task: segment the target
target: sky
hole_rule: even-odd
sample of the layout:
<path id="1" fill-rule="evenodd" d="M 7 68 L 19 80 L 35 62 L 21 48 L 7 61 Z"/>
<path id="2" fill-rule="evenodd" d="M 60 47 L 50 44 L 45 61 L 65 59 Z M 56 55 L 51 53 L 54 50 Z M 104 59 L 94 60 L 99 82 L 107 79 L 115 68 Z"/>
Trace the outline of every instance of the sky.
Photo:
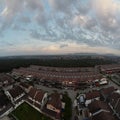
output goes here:
<path id="1" fill-rule="evenodd" d="M 23 55 L 39 55 L 56 54 L 79 53 L 94 53 L 109 54 L 113 54 L 120 55 L 120 0 L 0 0 L 0 56 Z"/>

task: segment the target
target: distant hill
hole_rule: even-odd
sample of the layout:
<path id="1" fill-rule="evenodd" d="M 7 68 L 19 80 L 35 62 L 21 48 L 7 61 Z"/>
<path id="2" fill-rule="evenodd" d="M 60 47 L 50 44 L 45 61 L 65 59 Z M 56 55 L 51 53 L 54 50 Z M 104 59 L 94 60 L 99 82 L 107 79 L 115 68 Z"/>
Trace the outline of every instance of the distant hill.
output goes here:
<path id="1" fill-rule="evenodd" d="M 19 59 L 17 58 L 22 59 L 20 58 L 24 59 L 33 58 L 35 59 L 38 58 L 42 59 L 41 58 L 53 59 L 52 58 L 54 59 L 62 57 L 66 58 L 64 57 L 74 57 L 72 58 L 77 57 L 82 57 L 80 56 L 89 57 L 91 56 L 92 57 L 93 56 L 102 57 L 100 56 L 105 57 L 120 57 L 120 56 L 112 54 L 104 54 L 90 53 L 70 53 L 68 54 L 54 55 L 22 55 L 16 56 L 18 55 L 14 56 L 6 56 L 2 57 L 1 55 L 0 59 Z"/>

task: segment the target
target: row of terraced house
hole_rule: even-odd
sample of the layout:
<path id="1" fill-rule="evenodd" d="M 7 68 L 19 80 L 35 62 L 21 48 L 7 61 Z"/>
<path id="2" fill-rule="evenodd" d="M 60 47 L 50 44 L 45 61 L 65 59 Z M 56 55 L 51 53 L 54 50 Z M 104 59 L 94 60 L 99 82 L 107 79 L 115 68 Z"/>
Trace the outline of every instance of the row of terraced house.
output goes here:
<path id="1" fill-rule="evenodd" d="M 79 87 L 80 85 L 82 86 L 83 84 L 90 85 L 94 82 L 105 80 L 106 79 L 102 79 L 103 77 L 103 76 L 99 71 L 97 68 L 88 67 L 84 68 L 63 68 L 49 67 L 37 66 L 31 65 L 30 67 L 24 68 L 15 69 L 12 71 L 12 75 L 15 76 L 21 76 L 28 79 L 29 81 L 30 77 L 32 78 L 36 78 L 38 83 L 44 83 L 49 85 L 53 85 L 58 86 L 57 85 L 59 86 L 75 88 Z"/>
<path id="2" fill-rule="evenodd" d="M 25 77 L 29 80 L 32 77 L 37 79 L 38 83 L 55 84 L 55 86 L 61 86 L 74 88 L 84 84 L 85 82 L 87 85 L 91 85 L 91 84 L 96 82 L 97 84 L 98 85 L 107 84 L 107 82 L 104 78 L 102 74 L 103 73 L 109 74 L 108 73 L 120 72 L 120 65 L 118 64 L 113 64 L 111 65 L 100 65 L 93 67 L 87 67 L 69 68 L 64 68 L 52 67 L 48 67 L 32 65 L 30 67 L 24 68 L 14 69 L 12 72 L 13 75 Z M 110 71 L 112 72 L 109 72 Z"/>

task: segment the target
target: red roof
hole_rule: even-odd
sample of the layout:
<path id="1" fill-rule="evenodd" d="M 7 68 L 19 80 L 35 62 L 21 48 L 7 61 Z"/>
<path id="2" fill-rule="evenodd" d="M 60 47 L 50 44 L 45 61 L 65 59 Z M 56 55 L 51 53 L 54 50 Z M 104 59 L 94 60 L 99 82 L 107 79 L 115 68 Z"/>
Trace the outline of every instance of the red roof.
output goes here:
<path id="1" fill-rule="evenodd" d="M 21 84 L 20 82 L 20 86 L 27 89 L 32 85 L 30 85 L 26 83 L 22 82 Z"/>
<path id="2" fill-rule="evenodd" d="M 36 101 L 41 102 L 44 96 L 45 92 L 41 91 L 43 90 L 38 90 L 34 98 L 35 98 Z"/>
<path id="3" fill-rule="evenodd" d="M 50 95 L 49 99 L 47 104 L 51 104 L 53 106 L 58 109 L 61 109 L 62 107 L 62 103 L 60 98 L 60 94 L 58 93 L 54 93 Z"/>
<path id="4" fill-rule="evenodd" d="M 41 102 L 44 96 L 45 92 L 39 89 L 33 88 L 31 88 L 29 93 L 28 93 L 30 97 L 36 101 Z"/>
<path id="5" fill-rule="evenodd" d="M 35 94 L 36 94 L 37 90 L 36 88 L 31 88 L 29 92 L 30 93 L 28 93 L 31 98 L 34 98 Z"/>
<path id="6" fill-rule="evenodd" d="M 108 105 L 103 101 L 97 100 L 95 100 L 91 102 L 88 106 L 90 112 L 93 113 L 94 113 L 102 109 L 103 110 L 110 111 L 110 109 Z"/>
<path id="7" fill-rule="evenodd" d="M 62 82 L 64 81 L 71 82 L 75 81 L 73 82 L 85 81 L 85 82 L 89 81 L 93 81 L 97 79 L 101 79 L 102 77 L 103 76 L 99 73 L 96 73 L 94 68 L 63 68 L 47 67 L 43 67 L 39 66 L 39 70 L 37 66 L 31 66 L 33 67 L 26 68 L 22 68 L 12 71 L 15 72 L 24 76 L 30 75 L 34 76 L 38 78 L 42 78 L 48 81 L 55 81 Z"/>
<path id="8" fill-rule="evenodd" d="M 115 120 L 114 116 L 110 113 L 108 112 L 101 112 L 96 115 L 92 117 L 92 120 Z"/>
<path id="9" fill-rule="evenodd" d="M 114 108 L 115 106 L 115 105 L 120 97 L 120 94 L 116 92 L 113 92 L 110 97 L 110 103 Z"/>
<path id="10" fill-rule="evenodd" d="M 15 86 L 15 87 L 11 89 L 8 91 L 13 98 L 15 98 L 24 93 L 24 92 L 21 87 L 17 86 Z"/>
<path id="11" fill-rule="evenodd" d="M 112 85 L 111 87 L 105 88 L 104 88 L 101 90 L 102 94 L 107 95 L 111 94 L 114 90 L 115 92 L 115 89 Z"/>
<path id="12" fill-rule="evenodd" d="M 96 90 L 91 92 L 86 93 L 86 100 L 94 99 L 95 98 L 100 97 L 100 95 L 99 91 Z"/>

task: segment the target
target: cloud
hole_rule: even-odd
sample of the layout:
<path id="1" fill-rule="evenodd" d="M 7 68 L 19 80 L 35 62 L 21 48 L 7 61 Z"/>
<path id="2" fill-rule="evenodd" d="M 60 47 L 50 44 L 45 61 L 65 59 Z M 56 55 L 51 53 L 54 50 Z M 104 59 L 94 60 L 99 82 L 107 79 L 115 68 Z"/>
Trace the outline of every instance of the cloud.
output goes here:
<path id="1" fill-rule="evenodd" d="M 31 0 L 23 0 L 17 1 L 19 0 L 14 0 L 8 1 L 10 0 L 5 0 L 5 7 L 2 12 L 1 15 L 4 17 L 6 17 L 10 19 L 15 15 L 22 12 L 26 9 L 28 9 L 37 10 L 35 9 L 43 11 L 43 6 L 41 1 L 39 0 L 33 0 L 35 1 Z"/>
<path id="2" fill-rule="evenodd" d="M 10 36 L 14 36 L 11 29 L 13 29 L 17 31 L 22 31 L 27 37 L 28 38 L 32 38 L 33 40 L 54 42 L 60 42 L 67 41 L 74 42 L 80 45 L 81 45 L 85 44 L 92 47 L 106 47 L 110 49 L 110 50 L 117 49 L 115 50 L 120 50 L 120 34 L 119 36 L 120 30 L 120 1 L 116 0 L 45 0 L 47 1 L 41 0 L 4 0 L 4 7 L 0 8 L 1 12 L 0 17 L 0 31 L 4 36 L 6 29 L 9 33 L 13 34 Z M 57 48 L 66 49 L 69 45 L 65 43 L 66 44 L 60 44 Z M 52 46 L 51 48 L 56 48 L 54 47 Z"/>
<path id="3" fill-rule="evenodd" d="M 120 2 L 115 2 L 115 0 L 92 0 L 92 7 L 95 13 L 96 17 L 96 18 L 98 21 L 100 26 L 104 28 L 103 29 L 108 31 L 112 30 L 116 30 L 120 27 L 117 26 L 119 26 L 119 22 L 120 22 L 117 17 L 120 13 Z"/>
<path id="4" fill-rule="evenodd" d="M 61 43 L 60 48 L 63 48 L 68 47 L 68 44 L 62 44 Z"/>
<path id="5" fill-rule="evenodd" d="M 73 19 L 72 21 L 73 25 L 83 27 L 83 28 L 90 29 L 96 25 L 96 20 L 90 17 L 91 16 L 80 15 L 76 15 Z"/>
<path id="6" fill-rule="evenodd" d="M 35 21 L 40 25 L 45 27 L 45 26 L 47 22 L 47 16 L 46 18 L 45 13 L 38 12 L 35 16 Z"/>
<path id="7" fill-rule="evenodd" d="M 39 39 L 40 39 L 41 36 L 40 33 L 39 34 L 36 30 L 32 30 L 30 34 L 32 38 Z"/>
<path id="8" fill-rule="evenodd" d="M 9 0 L 11 1 L 7 0 L 4 0 L 5 7 L 4 8 L 2 11 L 0 17 L 1 15 L 3 23 L 1 29 L 2 30 L 7 29 L 9 27 L 15 22 L 16 17 L 20 15 L 21 17 L 20 19 L 22 23 L 23 22 L 27 23 L 30 22 L 30 19 L 27 17 L 23 15 L 25 11 L 29 10 L 30 12 L 30 10 L 35 11 L 35 10 L 38 11 L 43 11 L 43 6 L 41 1 L 39 0 L 33 0 L 35 1 L 31 0 L 19 0 L 21 1 L 17 0 Z"/>
<path id="9" fill-rule="evenodd" d="M 30 8 L 28 9 L 36 10 L 43 11 L 44 8 L 43 7 L 41 0 L 24 0 L 24 3 L 25 7 Z"/>
<path id="10" fill-rule="evenodd" d="M 22 10 L 24 2 L 24 0 L 19 1 L 15 0 L 10 0 L 12 1 L 6 0 L 5 1 L 5 7 L 2 12 L 1 15 L 6 18 L 11 19 L 18 11 L 19 13 L 21 9 Z"/>
<path id="11" fill-rule="evenodd" d="M 56 11 L 57 9 L 60 13 L 61 12 L 65 13 L 66 12 L 71 14 L 71 10 L 70 10 L 72 6 L 73 2 L 74 4 L 73 0 L 49 0 L 50 5 L 52 8 L 52 9 Z"/>
<path id="12" fill-rule="evenodd" d="M 19 18 L 19 21 L 23 23 L 27 24 L 31 22 L 31 19 L 29 17 L 23 16 Z"/>

